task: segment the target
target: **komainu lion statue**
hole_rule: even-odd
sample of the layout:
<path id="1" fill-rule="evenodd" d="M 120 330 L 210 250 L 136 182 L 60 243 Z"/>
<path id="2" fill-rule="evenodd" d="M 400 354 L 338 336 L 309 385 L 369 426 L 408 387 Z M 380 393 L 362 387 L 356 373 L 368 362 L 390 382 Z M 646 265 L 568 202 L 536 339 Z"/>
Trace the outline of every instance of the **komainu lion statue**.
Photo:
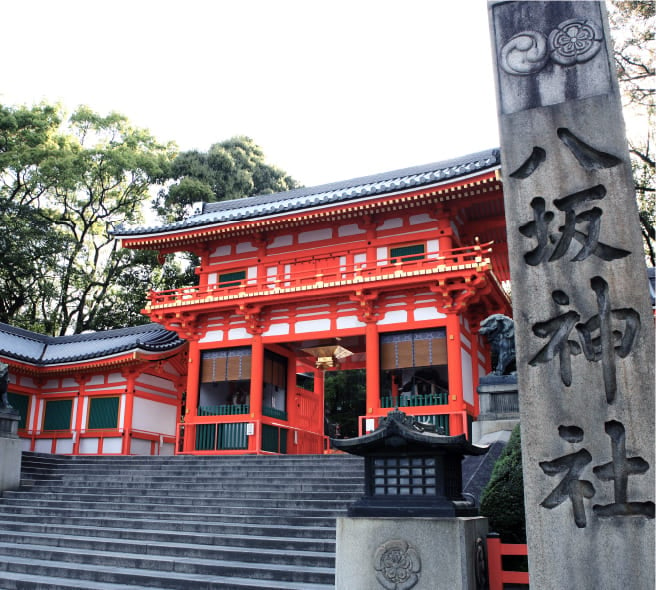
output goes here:
<path id="1" fill-rule="evenodd" d="M 516 370 L 515 340 L 514 335 L 514 323 L 512 319 L 502 314 L 493 314 L 481 322 L 479 333 L 485 335 L 491 346 L 492 365 L 493 367 L 492 374 L 497 375 L 510 375 L 515 374 Z"/>

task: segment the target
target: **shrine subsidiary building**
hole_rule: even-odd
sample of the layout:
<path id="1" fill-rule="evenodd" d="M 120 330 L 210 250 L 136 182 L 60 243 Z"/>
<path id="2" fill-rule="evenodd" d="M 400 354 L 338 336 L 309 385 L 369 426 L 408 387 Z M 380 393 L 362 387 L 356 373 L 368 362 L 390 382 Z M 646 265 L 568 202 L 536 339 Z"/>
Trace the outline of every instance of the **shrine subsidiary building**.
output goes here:
<path id="1" fill-rule="evenodd" d="M 150 348 L 135 334 L 114 369 L 101 345 L 85 351 L 96 359 L 71 357 L 56 366 L 35 367 L 4 354 L 0 359 L 10 364 L 11 392 L 27 396 L 29 420 L 23 425 L 22 436 L 37 450 L 54 445 L 56 453 L 142 453 L 146 447 L 132 446 L 138 431 L 157 433 L 168 451 L 191 454 L 266 453 L 319 453 L 327 451 L 323 389 L 326 372 L 363 369 L 366 375 L 365 411 L 357 417 L 359 433 L 369 432 L 394 406 L 440 428 L 446 435 L 469 434 L 478 413 L 477 387 L 479 378 L 491 369 L 487 343 L 477 332 L 481 321 L 492 313 L 510 314 L 510 304 L 501 284 L 509 280 L 499 153 L 491 150 L 444 162 L 281 193 L 201 205 L 186 219 L 155 227 L 121 228 L 116 235 L 124 248 L 156 250 L 162 255 L 187 251 L 199 256 L 198 284 L 173 291 L 151 292 L 145 313 L 151 321 L 148 334 L 167 343 Z M 52 418 L 47 405 L 58 399 L 70 400 L 70 422 L 62 403 L 57 436 L 73 442 L 45 444 L 44 429 Z M 106 430 L 106 437 L 91 437 L 97 408 L 105 404 L 111 415 L 117 403 L 95 401 L 118 396 L 116 428 Z M 141 413 L 162 417 L 166 427 L 152 429 Z M 142 399 L 175 409 L 155 412 Z M 104 439 L 102 446 L 86 441 L 91 438 Z M 111 389 L 116 382 L 125 391 Z"/>

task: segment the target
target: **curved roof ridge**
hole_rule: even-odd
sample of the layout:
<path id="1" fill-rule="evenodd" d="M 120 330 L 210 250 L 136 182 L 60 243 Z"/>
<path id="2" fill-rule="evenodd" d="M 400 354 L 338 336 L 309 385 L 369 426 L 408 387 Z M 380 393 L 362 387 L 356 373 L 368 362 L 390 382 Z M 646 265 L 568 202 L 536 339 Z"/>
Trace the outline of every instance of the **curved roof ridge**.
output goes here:
<path id="1" fill-rule="evenodd" d="M 120 227 L 115 230 L 114 236 L 126 236 L 142 234 L 150 234 L 181 230 L 218 223 L 241 221 L 276 214 L 300 210 L 314 206 L 342 202 L 384 193 L 443 182 L 480 171 L 500 166 L 500 149 L 495 148 L 444 161 L 432 163 L 401 169 L 310 187 L 303 187 L 283 192 L 258 195 L 237 199 L 203 204 L 202 211 L 185 219 L 157 226 L 128 228 Z"/>
<path id="2" fill-rule="evenodd" d="M 152 352 L 174 349 L 185 342 L 174 332 L 169 331 L 160 325 L 152 323 L 129 327 L 56 337 L 38 334 L 27 330 L 0 323 L 0 355 L 10 358 L 43 366 L 54 364 L 91 360 L 137 349 Z"/>

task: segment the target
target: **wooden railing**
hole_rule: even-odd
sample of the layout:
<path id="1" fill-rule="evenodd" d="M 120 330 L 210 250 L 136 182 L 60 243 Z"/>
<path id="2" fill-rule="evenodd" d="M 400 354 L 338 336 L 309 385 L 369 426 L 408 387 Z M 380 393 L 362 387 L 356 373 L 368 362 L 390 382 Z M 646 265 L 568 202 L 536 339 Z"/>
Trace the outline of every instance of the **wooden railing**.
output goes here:
<path id="1" fill-rule="evenodd" d="M 448 392 L 439 392 L 437 393 L 418 395 L 410 395 L 406 396 L 402 395 L 398 396 L 389 396 L 381 397 L 381 408 L 406 407 L 426 406 L 439 405 L 448 405 Z"/>
<path id="2" fill-rule="evenodd" d="M 529 573 L 524 571 L 509 571 L 503 569 L 502 556 L 527 556 L 527 544 L 512 544 L 502 543 L 498 533 L 490 533 L 487 537 L 488 566 L 489 584 L 489 590 L 504 590 L 504 584 L 529 584 Z"/>
<path id="3" fill-rule="evenodd" d="M 398 278 L 472 269 L 490 265 L 491 242 L 483 245 L 476 245 L 443 252 L 428 252 L 419 260 L 399 260 L 381 259 L 370 265 L 361 263 L 347 264 L 339 264 L 339 253 L 329 257 L 313 259 L 311 269 L 305 264 L 299 269 L 295 269 L 294 261 L 283 261 L 278 264 L 279 271 L 278 275 L 262 278 L 248 278 L 226 286 L 220 286 L 216 283 L 203 286 L 192 286 L 174 290 L 150 291 L 148 308 L 168 307 L 176 305 L 193 305 L 199 303 L 287 292 L 302 291 L 317 288 L 336 287 Z M 289 272 L 283 271 L 288 264 L 290 268 Z"/>

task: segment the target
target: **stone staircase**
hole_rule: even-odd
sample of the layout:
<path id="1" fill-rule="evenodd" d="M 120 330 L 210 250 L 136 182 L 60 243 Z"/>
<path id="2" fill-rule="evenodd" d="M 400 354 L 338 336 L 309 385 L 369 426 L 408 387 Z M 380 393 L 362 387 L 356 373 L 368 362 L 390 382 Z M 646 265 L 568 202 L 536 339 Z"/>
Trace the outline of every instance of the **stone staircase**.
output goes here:
<path id="1" fill-rule="evenodd" d="M 363 495 L 363 466 L 361 458 L 342 455 L 307 456 L 115 457 L 69 457 L 24 453 L 21 490 L 4 493 L 0 499 L 0 589 L 60 590 L 67 589 L 104 590 L 150 588 L 172 589 L 297 590 L 326 590 L 334 588 L 335 516 L 345 515 L 346 506 Z"/>

